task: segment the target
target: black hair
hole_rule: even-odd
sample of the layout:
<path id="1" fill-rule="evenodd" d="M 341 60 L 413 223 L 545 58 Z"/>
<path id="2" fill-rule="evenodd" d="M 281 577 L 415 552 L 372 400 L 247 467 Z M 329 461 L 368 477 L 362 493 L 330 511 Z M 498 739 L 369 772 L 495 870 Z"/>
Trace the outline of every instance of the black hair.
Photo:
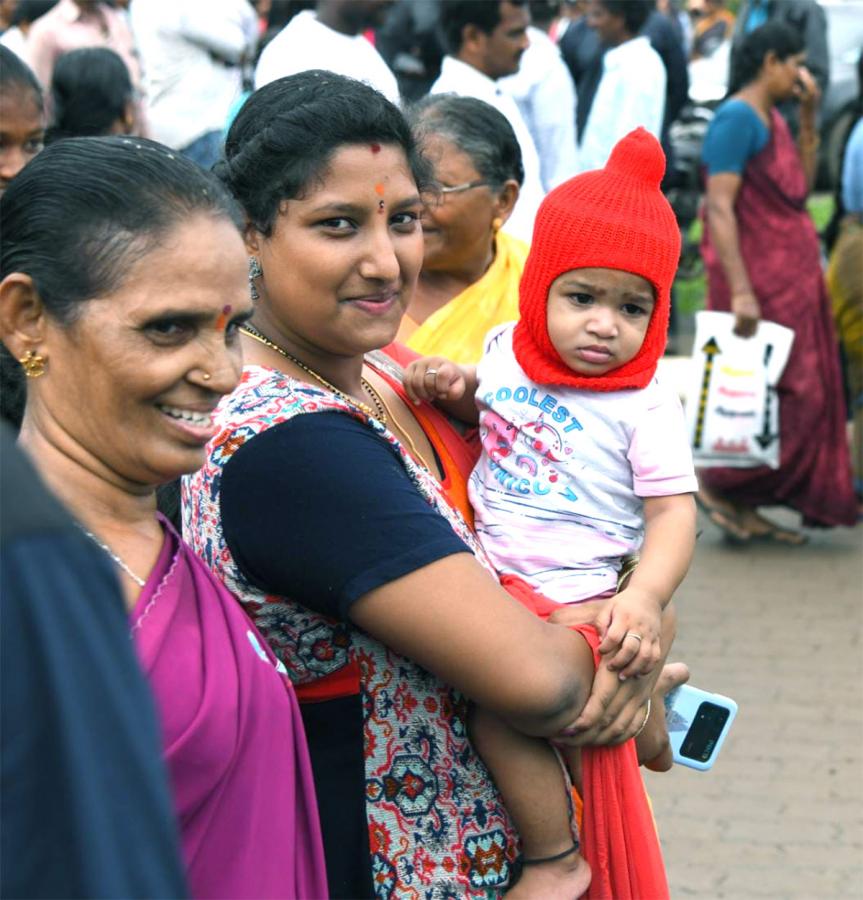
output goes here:
<path id="1" fill-rule="evenodd" d="M 501 12 L 500 7 L 502 0 L 442 0 L 440 14 L 440 25 L 446 45 L 450 53 L 457 54 L 462 45 L 464 28 L 468 25 L 473 25 L 488 35 L 501 23 Z M 524 6 L 528 0 L 507 0 L 512 6 Z"/>
<path id="2" fill-rule="evenodd" d="M 530 11 L 532 22 L 536 25 L 543 25 L 551 23 L 560 13 L 561 0 L 529 0 L 528 4 Z"/>
<path id="3" fill-rule="evenodd" d="M 281 201 L 298 198 L 317 179 L 322 177 L 334 153 L 346 145 L 374 143 L 399 146 L 404 150 L 410 169 L 421 191 L 432 185 L 431 168 L 419 151 L 410 128 L 398 108 L 377 91 L 365 84 L 330 72 L 310 70 L 271 82 L 253 93 L 240 110 L 227 135 L 224 160 L 216 164 L 214 171 L 243 207 L 250 221 L 261 234 L 270 235 Z"/>
<path id="4" fill-rule="evenodd" d="M 781 61 L 801 52 L 805 49 L 803 37 L 794 29 L 782 22 L 772 21 L 761 26 L 746 35 L 734 53 L 731 64 L 731 74 L 729 88 L 729 95 L 735 93 L 756 79 L 764 64 L 766 55 L 771 52 Z"/>
<path id="5" fill-rule="evenodd" d="M 0 249 L 0 280 L 14 271 L 30 275 L 48 316 L 62 324 L 72 323 L 84 302 L 107 295 L 119 287 L 132 264 L 153 250 L 175 226 L 197 213 L 230 219 L 239 230 L 243 222 L 235 204 L 218 182 L 194 164 L 160 144 L 143 139 L 114 137 L 106 138 L 72 138 L 50 145 L 23 168 L 0 198 L 3 239 Z"/>
<path id="6" fill-rule="evenodd" d="M 113 125 L 122 119 L 133 96 L 133 88 L 128 69 L 120 56 L 109 48 L 92 47 L 74 50 L 59 57 L 53 71 L 51 87 L 53 121 L 45 138 L 49 143 L 60 138 L 79 136 L 97 136 L 109 134 Z"/>
<path id="7" fill-rule="evenodd" d="M 638 35 L 641 31 L 655 7 L 655 0 L 598 0 L 608 13 L 614 16 L 623 18 L 625 27 L 628 33 L 634 36 Z"/>
<path id="8" fill-rule="evenodd" d="M 18 0 L 16 7 L 10 18 L 10 27 L 18 26 L 22 23 L 32 23 L 45 14 L 57 4 L 58 0 Z"/>
<path id="9" fill-rule="evenodd" d="M 426 134 L 438 134 L 450 141 L 470 157 L 472 163 L 482 178 L 498 189 L 509 179 L 515 179 L 521 187 L 524 180 L 524 171 L 520 146 L 513 129 L 506 117 L 492 106 L 478 99 L 450 94 L 426 96 L 409 110 L 409 117 L 418 140 Z"/>
<path id="10" fill-rule="evenodd" d="M 31 69 L 13 52 L 4 46 L 0 44 L 0 90 L 4 93 L 11 93 L 23 90 L 31 92 L 34 102 L 40 111 L 43 109 L 43 94 L 39 83 Z"/>

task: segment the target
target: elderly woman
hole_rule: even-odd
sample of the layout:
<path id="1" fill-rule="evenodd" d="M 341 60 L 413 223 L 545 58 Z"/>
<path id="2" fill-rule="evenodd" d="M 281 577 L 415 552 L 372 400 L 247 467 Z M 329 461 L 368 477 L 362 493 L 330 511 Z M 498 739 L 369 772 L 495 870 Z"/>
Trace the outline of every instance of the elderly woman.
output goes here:
<path id="1" fill-rule="evenodd" d="M 244 255 L 234 206 L 216 181 L 157 143 L 118 138 L 65 139 L 49 147 L 18 175 L 0 202 L 4 231 L 0 268 L 0 337 L 27 375 L 27 395 L 20 442 L 46 483 L 73 513 L 84 532 L 115 566 L 125 592 L 130 634 L 155 697 L 191 891 L 194 897 L 324 897 L 327 891 L 310 769 L 295 697 L 278 664 L 235 601 L 156 512 L 155 486 L 198 468 L 213 432 L 212 411 L 221 396 L 235 387 L 242 363 L 238 329 L 251 312 L 244 288 Z"/>
<path id="2" fill-rule="evenodd" d="M 422 222 L 425 256 L 417 285 L 396 339 L 422 355 L 442 355 L 461 363 L 476 363 L 482 354 L 483 338 L 493 326 L 518 319 L 518 286 L 528 249 L 525 243 L 501 230 L 514 208 L 524 176 L 518 140 L 506 118 L 491 106 L 476 99 L 445 94 L 428 97 L 414 108 L 412 116 L 415 133 L 426 156 L 433 163 L 438 189 L 425 195 L 426 201 Z"/>
<path id="3" fill-rule="evenodd" d="M 231 127 L 220 175 L 245 207 L 254 316 L 242 330 L 247 363 L 240 386 L 220 406 L 205 468 L 183 482 L 184 530 L 197 551 L 245 605 L 289 670 L 301 700 L 316 779 L 332 897 L 481 896 L 508 883 L 514 851 L 512 830 L 501 801 L 466 735 L 465 695 L 494 709 L 517 729 L 578 744 L 623 742 L 641 727 L 653 678 L 618 681 L 609 696 L 592 696 L 576 674 L 590 650 L 577 633 L 541 622 L 501 589 L 472 533 L 464 483 L 474 460 L 446 419 L 430 407 L 408 402 L 397 365 L 376 350 L 392 342 L 422 263 L 421 196 L 430 176 L 401 113 L 372 88 L 334 74 L 310 71 L 273 82 L 252 95 Z M 656 840 L 651 825 L 640 838 Z M 673 623 L 665 622 L 666 649 Z"/>
<path id="4" fill-rule="evenodd" d="M 705 138 L 703 157 L 707 175 L 703 253 L 708 279 L 708 307 L 734 313 L 737 333 L 744 337 L 754 334 L 761 318 L 793 328 L 796 340 L 778 386 L 781 460 L 779 468 L 714 468 L 701 471 L 699 500 L 715 524 L 736 542 L 763 540 L 794 547 L 806 542 L 805 534 L 776 525 L 757 511 L 762 506 L 786 506 L 801 513 L 804 525 L 829 526 L 856 524 L 857 513 L 845 427 L 845 411 L 835 332 L 821 266 L 819 240 L 805 204 L 816 166 L 818 87 L 805 66 L 802 38 L 785 24 L 771 22 L 747 34 L 737 53 L 730 98 L 719 107 Z M 796 143 L 776 106 L 795 97 L 800 101 L 800 133 Z"/>

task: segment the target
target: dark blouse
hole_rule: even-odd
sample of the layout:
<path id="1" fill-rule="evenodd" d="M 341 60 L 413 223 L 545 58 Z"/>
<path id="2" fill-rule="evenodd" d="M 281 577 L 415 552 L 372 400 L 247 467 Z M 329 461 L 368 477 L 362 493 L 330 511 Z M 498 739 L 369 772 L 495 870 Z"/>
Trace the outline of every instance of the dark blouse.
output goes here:
<path id="1" fill-rule="evenodd" d="M 351 605 L 367 593 L 448 555 L 470 551 L 448 524 L 418 492 L 390 446 L 361 423 L 335 411 L 297 417 L 264 432 L 238 450 L 224 468 L 220 497 L 222 522 L 226 543 L 245 576 L 256 586 L 270 593 L 284 594 L 319 613 L 345 620 Z M 296 523 L 288 531 L 284 523 Z"/>

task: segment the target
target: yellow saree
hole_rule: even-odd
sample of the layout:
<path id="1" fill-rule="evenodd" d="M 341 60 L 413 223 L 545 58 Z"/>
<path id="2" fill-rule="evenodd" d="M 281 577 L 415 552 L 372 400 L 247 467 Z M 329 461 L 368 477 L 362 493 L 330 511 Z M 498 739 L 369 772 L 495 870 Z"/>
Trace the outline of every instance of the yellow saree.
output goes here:
<path id="1" fill-rule="evenodd" d="M 496 252 L 494 260 L 483 276 L 434 313 L 419 326 L 406 315 L 396 339 L 422 355 L 442 355 L 458 363 L 470 364 L 477 363 L 482 355 L 484 337 L 493 326 L 518 319 L 518 286 L 529 248 L 524 242 L 501 231 L 496 235 Z"/>

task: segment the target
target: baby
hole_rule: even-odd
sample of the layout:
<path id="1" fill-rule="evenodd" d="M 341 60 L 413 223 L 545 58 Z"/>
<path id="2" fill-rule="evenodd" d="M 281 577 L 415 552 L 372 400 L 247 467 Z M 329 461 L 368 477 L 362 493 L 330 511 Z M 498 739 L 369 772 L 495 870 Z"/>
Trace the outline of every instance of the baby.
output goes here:
<path id="1" fill-rule="evenodd" d="M 413 400 L 431 400 L 455 417 L 479 423 L 482 453 L 468 483 L 478 536 L 512 594 L 543 594 L 533 605 L 534 611 L 590 601 L 582 621 L 594 623 L 601 639 L 596 681 L 646 675 L 660 660 L 660 618 L 690 564 L 695 541 L 695 476 L 679 399 L 656 380 L 655 372 L 666 341 L 671 288 L 681 245 L 675 216 L 659 189 L 666 161 L 657 141 L 642 128 L 620 140 L 604 169 L 579 175 L 549 193 L 537 214 L 532 245 L 520 286 L 520 321 L 491 331 L 479 367 L 459 366 L 440 357 L 417 359 L 406 371 L 405 386 Z M 485 710 L 476 709 L 472 721 L 472 738 L 495 780 L 521 837 L 524 870 L 510 897 L 576 897 L 589 887 L 590 871 L 571 836 L 569 809 L 558 760 L 549 743 L 522 735 Z M 640 555 L 629 581 L 617 590 L 624 563 Z M 579 781 L 579 753 L 564 750 L 574 781 Z M 655 727 L 640 736 L 661 751 Z M 587 684 L 594 676 L 591 656 Z"/>

